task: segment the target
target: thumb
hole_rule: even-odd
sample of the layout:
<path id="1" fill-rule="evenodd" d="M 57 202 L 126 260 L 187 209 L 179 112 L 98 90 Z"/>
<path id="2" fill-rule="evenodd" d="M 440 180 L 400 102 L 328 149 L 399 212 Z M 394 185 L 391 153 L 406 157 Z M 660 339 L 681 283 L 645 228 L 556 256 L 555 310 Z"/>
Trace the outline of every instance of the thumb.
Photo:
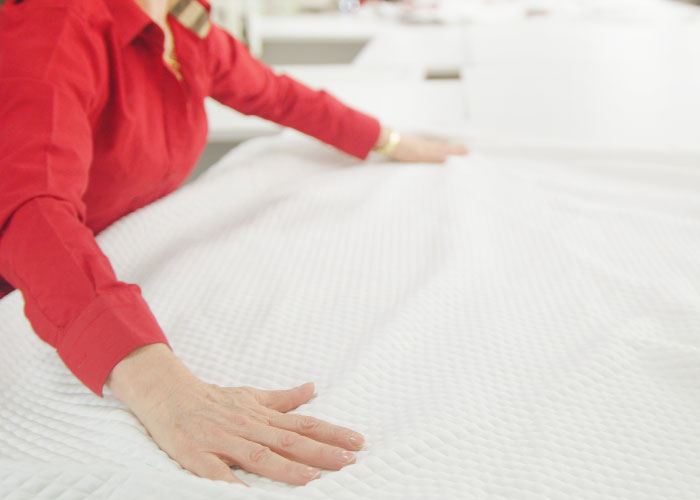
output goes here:
<path id="1" fill-rule="evenodd" d="M 288 390 L 275 390 L 271 391 L 261 390 L 256 390 L 256 396 L 259 403 L 267 407 L 280 412 L 288 412 L 309 401 L 313 395 L 315 390 L 314 382 L 310 382 Z"/>

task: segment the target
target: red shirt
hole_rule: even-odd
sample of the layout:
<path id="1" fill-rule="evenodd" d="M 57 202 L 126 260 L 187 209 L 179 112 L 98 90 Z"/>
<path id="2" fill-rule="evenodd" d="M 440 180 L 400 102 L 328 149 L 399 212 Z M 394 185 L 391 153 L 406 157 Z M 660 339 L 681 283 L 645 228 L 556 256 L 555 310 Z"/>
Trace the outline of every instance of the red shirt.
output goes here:
<path id="1" fill-rule="evenodd" d="M 205 146 L 207 127 L 203 100 L 208 95 L 243 113 L 254 114 L 297 129 L 360 158 L 365 158 L 378 138 L 380 126 L 375 119 L 348 108 L 327 93 L 314 91 L 284 76 L 279 76 L 253 58 L 244 46 L 215 25 L 203 38 L 170 15 L 169 20 L 183 79 L 179 80 L 163 61 L 163 31 L 131 0 L 7 0 L 0 13 L 0 298 L 14 287 L 23 292 L 26 314 L 37 334 L 56 349 L 67 366 L 85 385 L 100 396 L 108 374 L 123 357 L 142 345 L 168 342 L 136 285 L 119 282 L 93 236 L 122 216 L 174 191 L 187 177 Z"/>

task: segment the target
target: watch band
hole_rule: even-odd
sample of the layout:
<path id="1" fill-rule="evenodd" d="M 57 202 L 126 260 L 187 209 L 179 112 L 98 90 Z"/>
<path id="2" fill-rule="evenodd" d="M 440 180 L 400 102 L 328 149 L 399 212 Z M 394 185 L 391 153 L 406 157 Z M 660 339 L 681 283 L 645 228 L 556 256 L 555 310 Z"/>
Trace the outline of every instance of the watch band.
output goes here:
<path id="1" fill-rule="evenodd" d="M 375 149 L 376 153 L 386 156 L 390 156 L 394 153 L 398 146 L 402 138 L 400 133 L 397 131 L 392 129 L 389 135 L 389 137 L 385 145 L 380 148 Z"/>

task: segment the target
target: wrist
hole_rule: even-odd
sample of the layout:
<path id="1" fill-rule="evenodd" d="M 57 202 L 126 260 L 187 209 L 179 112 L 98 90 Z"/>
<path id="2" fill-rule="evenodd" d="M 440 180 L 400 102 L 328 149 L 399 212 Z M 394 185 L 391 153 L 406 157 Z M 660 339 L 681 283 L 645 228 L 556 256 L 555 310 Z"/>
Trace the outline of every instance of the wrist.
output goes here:
<path id="1" fill-rule="evenodd" d="M 375 144 L 372 149 L 375 151 L 379 150 L 385 147 L 388 141 L 391 130 L 389 128 L 382 126 L 380 130 L 379 136 Z"/>
<path id="2" fill-rule="evenodd" d="M 386 156 L 392 156 L 401 141 L 401 134 L 397 131 L 387 127 L 382 127 L 380 133 L 379 138 L 373 149 L 377 153 Z"/>
<path id="3" fill-rule="evenodd" d="M 165 396 L 180 383 L 185 380 L 196 378 L 192 374 L 166 344 L 158 343 L 140 347 L 121 360 L 114 368 L 107 379 L 106 384 L 114 395 L 138 414 L 135 407 L 142 407 L 145 403 L 151 404 L 156 403 L 160 398 Z"/>

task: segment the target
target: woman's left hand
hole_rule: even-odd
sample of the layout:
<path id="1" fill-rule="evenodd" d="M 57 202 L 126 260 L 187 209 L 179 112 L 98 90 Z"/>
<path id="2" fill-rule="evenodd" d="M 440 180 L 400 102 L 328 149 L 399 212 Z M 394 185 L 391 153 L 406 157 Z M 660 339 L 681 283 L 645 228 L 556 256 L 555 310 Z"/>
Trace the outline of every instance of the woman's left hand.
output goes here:
<path id="1" fill-rule="evenodd" d="M 443 141 L 433 139 L 429 139 L 409 134 L 401 134 L 401 138 L 393 152 L 389 156 L 393 161 L 408 162 L 435 163 L 444 163 L 450 155 L 466 155 L 470 151 L 463 145 L 450 143 Z M 382 148 L 389 140 L 390 130 L 383 129 L 377 146 Z"/>

